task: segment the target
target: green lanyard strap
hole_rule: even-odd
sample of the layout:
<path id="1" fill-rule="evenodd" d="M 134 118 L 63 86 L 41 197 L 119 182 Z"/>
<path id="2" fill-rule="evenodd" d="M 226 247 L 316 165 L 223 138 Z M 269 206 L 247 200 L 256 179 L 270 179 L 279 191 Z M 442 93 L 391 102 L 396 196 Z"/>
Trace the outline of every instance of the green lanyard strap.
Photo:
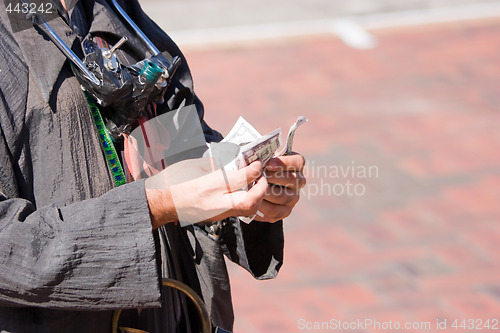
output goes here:
<path id="1" fill-rule="evenodd" d="M 107 131 L 102 117 L 96 103 L 89 93 L 84 91 L 85 96 L 88 104 L 90 108 L 91 114 L 97 129 L 100 141 L 102 147 L 109 167 L 113 176 L 116 186 L 122 185 L 126 183 L 125 175 L 113 143 Z"/>

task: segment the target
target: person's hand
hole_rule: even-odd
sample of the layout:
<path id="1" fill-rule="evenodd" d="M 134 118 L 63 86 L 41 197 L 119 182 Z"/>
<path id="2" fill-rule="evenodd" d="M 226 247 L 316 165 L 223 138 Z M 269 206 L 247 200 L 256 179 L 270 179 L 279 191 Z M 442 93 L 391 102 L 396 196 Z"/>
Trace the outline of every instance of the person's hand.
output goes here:
<path id="1" fill-rule="evenodd" d="M 265 222 L 275 222 L 289 216 L 293 208 L 299 200 L 300 196 L 300 191 L 306 184 L 306 180 L 303 174 L 303 169 L 305 164 L 305 160 L 303 156 L 299 154 L 293 154 L 291 155 L 276 157 L 270 160 L 265 169 L 265 174 L 269 184 L 263 200 L 258 208 L 259 212 L 254 220 Z"/>
<path id="2" fill-rule="evenodd" d="M 245 168 L 235 171 L 222 172 L 222 170 L 212 171 L 211 160 L 205 157 L 205 159 L 189 160 L 172 165 L 157 175 L 146 179 L 146 192 L 153 229 L 169 222 L 178 221 L 192 223 L 220 220 L 230 216 L 242 216 L 255 215 L 265 195 L 268 184 L 264 177 L 258 179 L 261 174 L 261 162 L 255 162 Z M 248 191 L 238 190 L 257 180 L 256 184 Z"/>

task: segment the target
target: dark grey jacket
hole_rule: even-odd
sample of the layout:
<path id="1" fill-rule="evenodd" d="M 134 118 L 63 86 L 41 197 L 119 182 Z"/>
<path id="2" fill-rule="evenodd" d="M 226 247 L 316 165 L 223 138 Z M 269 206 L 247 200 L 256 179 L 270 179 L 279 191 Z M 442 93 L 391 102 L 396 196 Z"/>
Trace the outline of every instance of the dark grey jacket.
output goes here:
<path id="1" fill-rule="evenodd" d="M 196 316 L 175 292 L 160 289 L 161 277 L 172 277 L 186 282 L 204 298 L 214 324 L 232 330 L 233 317 L 229 285 L 223 254 L 242 266 L 258 279 L 272 278 L 276 275 L 284 257 L 282 223 L 270 224 L 254 222 L 247 225 L 233 218 L 228 221 L 219 239 L 212 238 L 202 226 L 179 227 L 172 224 L 152 233 L 143 181 L 138 181 L 115 188 L 100 146 L 87 104 L 66 60 L 54 45 L 33 28 L 13 33 L 2 1 L 0 8 L 0 330 L 18 333 L 89 332 L 97 333 L 110 331 L 113 309 L 126 308 L 121 318 L 121 324 L 156 332 L 177 332 L 196 331 Z M 118 38 L 126 34 L 134 45 L 138 45 L 135 37 L 109 7 L 105 0 L 83 1 L 80 7 L 92 33 Z M 196 104 L 207 140 L 218 141 L 222 137 L 203 122 L 203 107 L 194 94 L 191 75 L 183 57 L 183 63 L 167 93 L 167 102 L 160 107 L 161 113 L 176 108 L 182 103 Z M 182 55 L 174 43 L 142 12 L 137 1 L 118 1 L 159 49 L 168 57 Z M 66 43 L 75 47 L 75 32 L 59 17 L 49 22 Z"/>

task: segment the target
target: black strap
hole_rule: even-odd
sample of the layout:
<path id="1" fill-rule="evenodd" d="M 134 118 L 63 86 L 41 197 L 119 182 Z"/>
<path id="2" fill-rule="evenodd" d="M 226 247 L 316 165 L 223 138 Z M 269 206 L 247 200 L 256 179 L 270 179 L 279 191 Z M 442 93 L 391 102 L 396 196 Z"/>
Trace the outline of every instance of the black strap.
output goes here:
<path id="1" fill-rule="evenodd" d="M 50 0 L 50 1 L 54 6 L 57 10 L 59 14 L 68 25 L 71 26 L 70 24 L 69 9 L 74 7 L 71 7 L 67 6 L 68 10 L 67 12 L 60 0 Z M 76 0 L 75 3 L 77 2 Z"/>

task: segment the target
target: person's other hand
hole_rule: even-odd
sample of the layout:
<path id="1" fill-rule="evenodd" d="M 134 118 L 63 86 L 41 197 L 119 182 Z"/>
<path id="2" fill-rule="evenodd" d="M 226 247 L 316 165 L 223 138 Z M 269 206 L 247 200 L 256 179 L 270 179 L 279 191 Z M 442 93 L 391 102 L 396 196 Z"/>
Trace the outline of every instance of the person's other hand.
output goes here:
<path id="1" fill-rule="evenodd" d="M 289 216 L 293 208 L 299 200 L 300 196 L 300 191 L 306 184 L 306 179 L 303 174 L 303 170 L 305 165 L 305 158 L 301 155 L 295 153 L 291 155 L 276 157 L 270 160 L 265 169 L 265 174 L 269 184 L 264 196 L 264 199 L 258 208 L 259 212 L 254 220 L 265 222 L 275 222 Z"/>
<path id="2" fill-rule="evenodd" d="M 258 179 L 261 174 L 261 162 L 255 162 L 245 168 L 235 171 L 228 171 L 224 174 L 222 170 L 212 171 L 210 158 L 184 161 L 173 165 L 157 175 L 146 179 L 146 191 L 153 228 L 156 228 L 164 224 L 178 220 L 187 223 L 193 223 L 220 220 L 230 216 L 241 216 L 254 215 L 263 200 L 268 184 L 264 177 Z M 256 184 L 248 191 L 238 190 L 257 180 Z M 192 175 L 186 179 L 186 175 Z"/>

